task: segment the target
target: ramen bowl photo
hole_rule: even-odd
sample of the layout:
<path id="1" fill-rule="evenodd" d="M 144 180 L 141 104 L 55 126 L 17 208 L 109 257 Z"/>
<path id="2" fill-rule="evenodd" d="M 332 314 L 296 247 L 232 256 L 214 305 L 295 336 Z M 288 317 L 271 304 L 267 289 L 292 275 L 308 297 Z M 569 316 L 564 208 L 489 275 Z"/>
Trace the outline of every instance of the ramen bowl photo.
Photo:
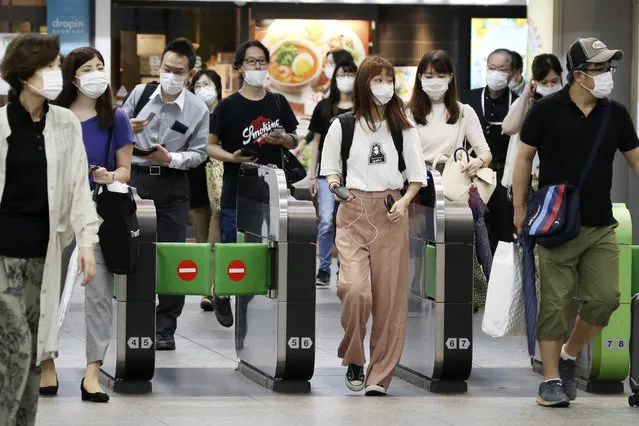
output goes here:
<path id="1" fill-rule="evenodd" d="M 298 92 L 315 82 L 321 74 L 322 66 L 322 60 L 318 52 L 318 48 L 308 41 L 298 39 L 281 40 L 270 48 L 271 56 L 268 70 L 272 86 L 277 89 L 286 92 Z"/>

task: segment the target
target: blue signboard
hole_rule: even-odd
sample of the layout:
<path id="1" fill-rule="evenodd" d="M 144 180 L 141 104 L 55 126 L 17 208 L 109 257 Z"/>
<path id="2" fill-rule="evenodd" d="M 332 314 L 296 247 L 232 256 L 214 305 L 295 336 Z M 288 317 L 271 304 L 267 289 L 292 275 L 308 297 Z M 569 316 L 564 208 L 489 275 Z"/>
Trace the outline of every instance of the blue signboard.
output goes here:
<path id="1" fill-rule="evenodd" d="M 51 35 L 57 35 L 60 37 L 61 49 L 61 54 L 66 54 L 76 48 L 88 46 L 91 44 L 90 35 L 91 30 L 90 5 L 90 0 L 47 0 L 47 32 Z"/>

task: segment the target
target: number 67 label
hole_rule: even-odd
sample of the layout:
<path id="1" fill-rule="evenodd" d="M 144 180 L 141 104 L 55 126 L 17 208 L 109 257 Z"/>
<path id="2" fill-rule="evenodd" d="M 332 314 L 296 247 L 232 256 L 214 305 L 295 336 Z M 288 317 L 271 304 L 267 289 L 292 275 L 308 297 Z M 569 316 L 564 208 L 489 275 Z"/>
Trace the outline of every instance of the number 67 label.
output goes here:
<path id="1" fill-rule="evenodd" d="M 625 349 L 627 346 L 627 342 L 623 339 L 607 339 L 605 343 L 605 345 L 606 349 L 610 349 L 612 350 L 616 349 L 621 350 Z"/>

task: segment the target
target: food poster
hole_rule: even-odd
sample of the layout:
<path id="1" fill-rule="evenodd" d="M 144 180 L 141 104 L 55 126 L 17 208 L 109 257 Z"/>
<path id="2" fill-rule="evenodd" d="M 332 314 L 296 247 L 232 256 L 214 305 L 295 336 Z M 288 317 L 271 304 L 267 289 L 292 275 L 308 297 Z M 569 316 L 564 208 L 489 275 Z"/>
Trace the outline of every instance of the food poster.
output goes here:
<path id="1" fill-rule="evenodd" d="M 324 72 L 326 55 L 330 50 L 345 49 L 353 55 L 355 62 L 359 65 L 368 53 L 370 30 L 370 21 L 276 19 L 257 21 L 255 29 L 255 38 L 263 42 L 270 52 L 269 79 L 267 86 L 269 90 L 281 93 L 287 98 L 297 116 L 311 116 L 315 105 L 328 94 L 330 83 Z"/>
<path id="2" fill-rule="evenodd" d="M 480 88 L 485 86 L 485 77 L 488 57 L 491 52 L 499 48 L 517 51 L 523 57 L 524 70 L 527 69 L 528 28 L 527 19 L 523 18 L 472 18 L 471 23 L 471 89 Z"/>
<path id="3" fill-rule="evenodd" d="M 415 81 L 417 72 L 417 66 L 410 66 L 408 67 L 395 67 L 396 92 L 405 103 L 409 101 L 412 96 Z"/>

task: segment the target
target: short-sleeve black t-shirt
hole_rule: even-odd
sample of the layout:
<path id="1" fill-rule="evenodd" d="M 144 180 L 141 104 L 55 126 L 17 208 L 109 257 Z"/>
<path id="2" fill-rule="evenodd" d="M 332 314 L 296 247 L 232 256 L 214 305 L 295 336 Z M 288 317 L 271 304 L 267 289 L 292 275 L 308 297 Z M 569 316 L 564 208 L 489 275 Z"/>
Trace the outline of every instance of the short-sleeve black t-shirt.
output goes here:
<path id="1" fill-rule="evenodd" d="M 231 153 L 241 149 L 250 143 L 258 154 L 257 164 L 271 164 L 282 167 L 282 147 L 266 143 L 266 137 L 273 127 L 282 126 L 288 134 L 295 132 L 298 122 L 287 100 L 282 95 L 268 92 L 262 100 L 254 101 L 245 98 L 240 93 L 235 93 L 221 101 L 214 111 L 210 124 L 210 133 L 217 135 L 221 143 L 222 148 Z M 236 208 L 237 179 L 241 164 L 225 162 L 221 203 L 221 208 Z"/>
<path id="2" fill-rule="evenodd" d="M 582 171 L 585 167 L 607 107 L 611 107 L 609 124 L 606 128 L 599 152 L 580 189 L 582 226 L 607 226 L 615 223 L 612 211 L 611 194 L 614 158 L 617 150 L 627 152 L 639 146 L 639 140 L 632 121 L 626 108 L 617 102 L 605 99 L 600 101 L 586 118 L 583 113 L 571 99 L 567 85 L 562 91 L 541 99 L 534 104 L 524 122 L 520 135 L 522 143 L 538 148 L 540 163 L 539 186 L 543 186 L 567 182 L 578 186 Z"/>
<path id="3" fill-rule="evenodd" d="M 318 177 L 321 167 L 321 159 L 324 140 L 330 126 L 332 119 L 335 117 L 331 103 L 329 99 L 324 99 L 317 104 L 313 112 L 309 126 L 310 131 L 321 135 L 318 150 Z M 345 109 L 337 108 L 337 115 L 345 113 L 352 109 Z"/>

